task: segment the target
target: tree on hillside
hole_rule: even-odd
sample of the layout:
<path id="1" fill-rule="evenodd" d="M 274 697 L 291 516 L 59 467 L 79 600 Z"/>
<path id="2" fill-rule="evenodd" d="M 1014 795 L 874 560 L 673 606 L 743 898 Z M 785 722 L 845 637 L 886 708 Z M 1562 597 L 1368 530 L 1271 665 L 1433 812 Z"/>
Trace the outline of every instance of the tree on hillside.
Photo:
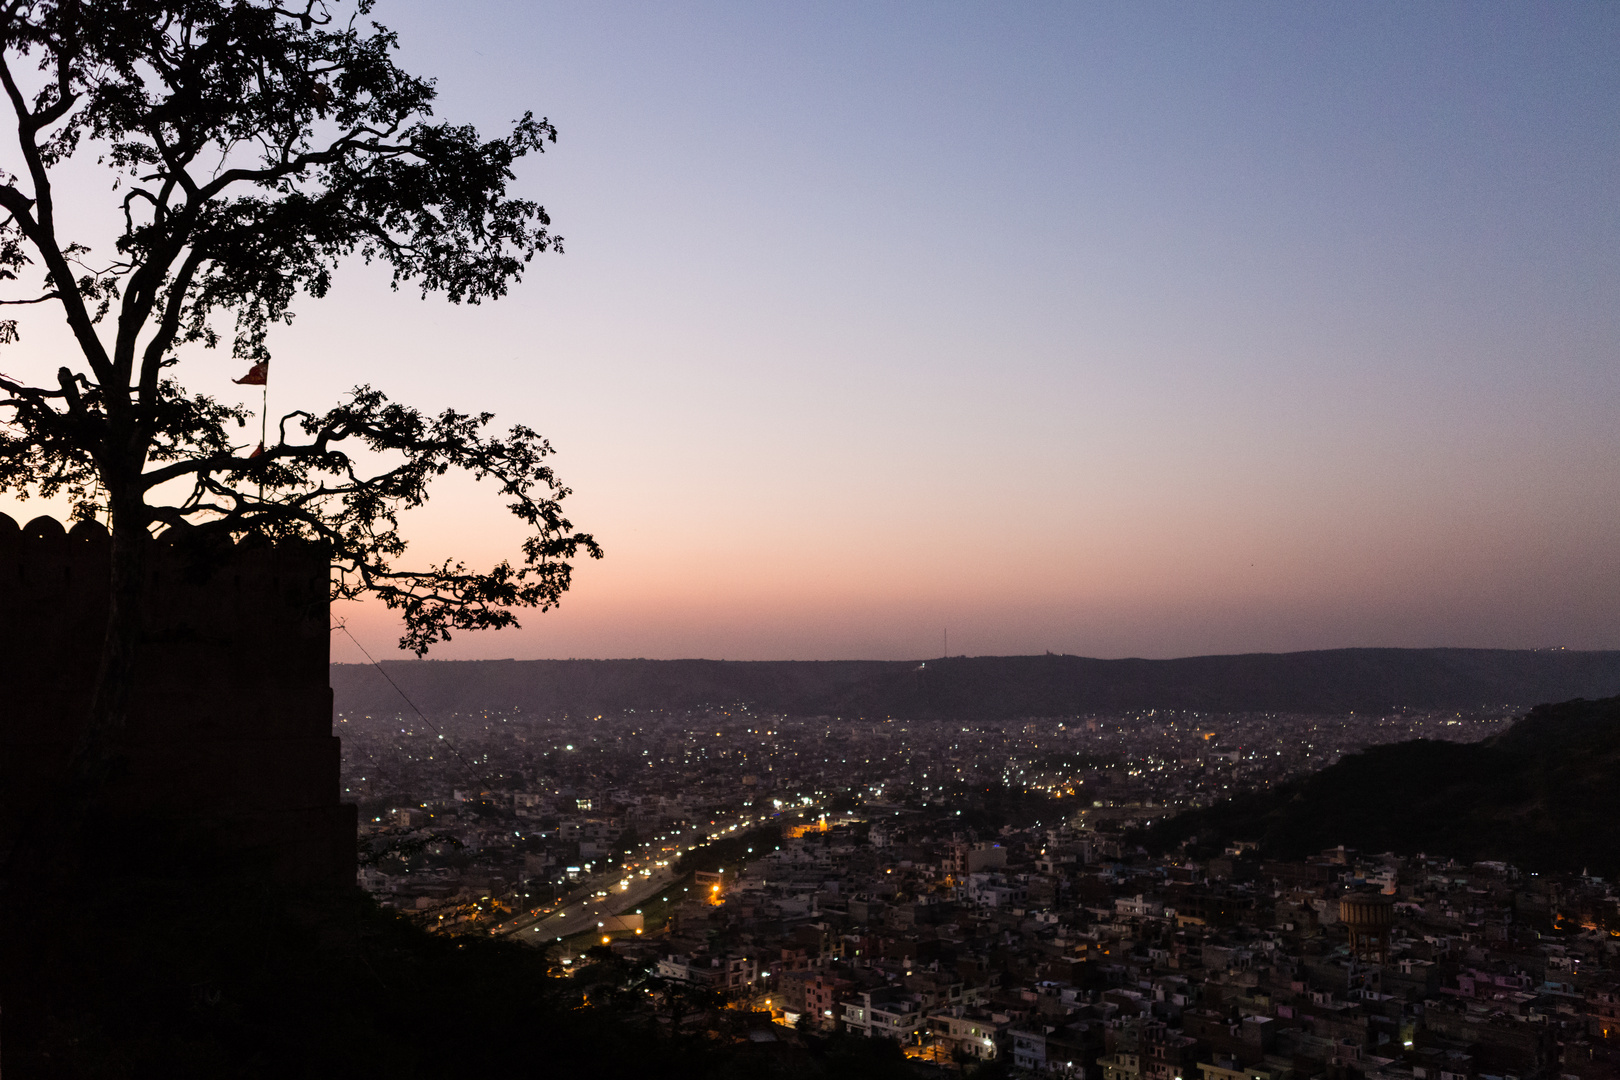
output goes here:
<path id="1" fill-rule="evenodd" d="M 456 630 L 514 626 L 514 609 L 552 607 L 569 585 L 572 558 L 601 551 L 562 514 L 563 488 L 546 462 L 552 447 L 530 428 L 493 429 L 489 413 L 420 413 L 362 385 L 325 411 L 290 411 L 259 440 L 244 408 L 184 389 L 179 366 L 208 362 L 202 351 L 225 346 L 256 386 L 268 371 L 272 327 L 290 320 L 296 297 L 324 298 L 340 265 L 356 257 L 388 266 L 394 282 L 466 304 L 502 297 L 534 255 L 560 247 L 543 206 L 508 193 L 516 161 L 555 140 L 554 126 L 527 113 L 500 139 L 433 118 L 434 84 L 395 66 L 396 36 L 368 18 L 374 0 L 95 0 L 8 0 L 0 5 L 0 84 L 17 124 L 0 164 L 0 306 L 62 314 L 77 348 L 51 381 L 0 376 L 0 492 L 70 499 L 75 517 L 105 517 L 111 533 L 111 606 L 90 716 L 70 770 L 80 792 L 98 787 L 124 719 L 141 629 L 138 586 L 150 535 L 305 537 L 331 550 L 335 599 L 373 593 L 405 617 L 403 645 L 421 653 Z M 431 480 L 455 468 L 492 483 L 530 532 L 517 559 L 480 572 L 455 561 L 403 567 L 399 514 L 425 501 Z M 94 218 L 61 198 L 83 198 L 85 171 L 103 168 L 118 226 L 102 238 L 70 234 L 68 222 Z M 15 341 L 24 327 L 18 318 L 0 318 L 0 345 Z"/>

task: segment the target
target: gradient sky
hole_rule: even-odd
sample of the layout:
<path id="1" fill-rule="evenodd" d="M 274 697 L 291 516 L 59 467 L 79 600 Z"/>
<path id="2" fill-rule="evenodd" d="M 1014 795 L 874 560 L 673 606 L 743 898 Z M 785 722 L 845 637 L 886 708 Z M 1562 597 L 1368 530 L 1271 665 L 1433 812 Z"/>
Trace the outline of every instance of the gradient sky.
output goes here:
<path id="1" fill-rule="evenodd" d="M 376 16 L 402 33 L 406 66 L 440 78 L 441 115 L 495 129 L 529 107 L 558 123 L 561 141 L 520 179 L 552 212 L 568 254 L 542 259 L 508 300 L 472 309 L 389 292 L 379 274 L 358 267 L 276 339 L 272 408 L 323 405 L 360 380 L 420 406 L 491 407 L 552 437 L 576 524 L 597 534 L 609 558 L 583 567 L 563 607 L 515 631 L 457 639 L 439 657 L 911 658 L 953 652 L 1164 656 L 1355 645 L 1620 648 L 1620 5 L 1607 4 L 559 4 L 383 1 Z M 412 527 L 419 553 L 491 561 L 516 545 L 491 492 L 449 487 Z M 236 396 L 229 357 L 201 355 L 187 373 L 195 387 Z M 393 651 L 390 620 L 362 607 L 349 624 L 379 657 Z"/>

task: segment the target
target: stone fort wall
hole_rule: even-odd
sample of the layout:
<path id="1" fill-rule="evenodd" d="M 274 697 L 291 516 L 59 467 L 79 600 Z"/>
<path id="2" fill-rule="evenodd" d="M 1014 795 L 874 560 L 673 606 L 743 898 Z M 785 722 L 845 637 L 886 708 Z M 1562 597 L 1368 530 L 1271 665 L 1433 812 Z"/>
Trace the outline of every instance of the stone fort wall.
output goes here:
<path id="1" fill-rule="evenodd" d="M 264 878 L 284 883 L 353 886 L 356 867 L 356 807 L 342 803 L 329 681 L 328 560 L 316 544 L 256 541 L 205 549 L 153 540 L 148 562 L 142 639 L 122 751 L 94 823 L 98 856 L 121 869 L 164 874 L 188 869 Z M 0 843 L 4 851 L 59 778 L 88 708 L 107 612 L 110 542 L 103 526 L 81 521 L 68 530 L 49 517 L 22 526 L 0 513 Z"/>

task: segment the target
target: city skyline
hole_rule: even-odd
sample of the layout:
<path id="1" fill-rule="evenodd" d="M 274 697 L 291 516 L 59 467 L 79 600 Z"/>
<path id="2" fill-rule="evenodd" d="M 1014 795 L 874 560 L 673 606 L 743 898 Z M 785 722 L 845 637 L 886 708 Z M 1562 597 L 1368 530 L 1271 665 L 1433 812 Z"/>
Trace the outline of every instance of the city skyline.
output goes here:
<path id="1" fill-rule="evenodd" d="M 389 292 L 380 273 L 356 266 L 272 339 L 271 410 L 322 406 L 359 381 L 421 407 L 490 408 L 553 439 L 574 522 L 603 541 L 608 558 L 583 565 L 560 611 L 526 617 L 523 631 L 460 635 L 435 657 L 909 658 L 952 652 L 1163 656 L 1355 646 L 1620 647 L 1619 465 L 1611 421 L 1619 397 L 1614 108 L 1619 15 L 1600 5 L 1320 9 L 845 7 L 805 8 L 380 4 L 376 16 L 400 32 L 404 64 L 439 79 L 442 116 L 494 130 L 529 107 L 558 123 L 559 144 L 520 170 L 519 190 L 547 204 L 568 254 L 542 257 L 507 299 L 468 309 Z M 408 529 L 420 555 L 489 562 L 517 544 L 492 492 L 450 487 Z M 191 388 L 242 401 L 239 365 L 221 352 L 180 367 Z M 392 654 L 391 620 L 368 607 L 338 612 L 375 655 Z M 4 365 L 54 370 L 52 327 L 28 328 Z M 337 634 L 334 659 L 360 659 Z M 21 522 L 41 508 L 3 504 Z"/>

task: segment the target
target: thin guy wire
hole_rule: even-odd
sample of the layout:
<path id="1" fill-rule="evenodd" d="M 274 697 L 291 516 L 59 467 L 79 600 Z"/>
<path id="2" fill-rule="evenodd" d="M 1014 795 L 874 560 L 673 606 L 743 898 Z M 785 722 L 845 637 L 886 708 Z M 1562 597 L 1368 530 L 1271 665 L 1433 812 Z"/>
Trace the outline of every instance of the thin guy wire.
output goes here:
<path id="1" fill-rule="evenodd" d="M 492 787 L 487 777 L 480 775 L 455 746 L 414 703 L 403 690 L 389 675 L 347 628 L 344 622 L 340 621 L 332 628 L 342 630 L 399 695 L 435 734 L 442 740 L 468 771 L 469 775 L 478 782 L 481 788 L 480 794 Z"/>

